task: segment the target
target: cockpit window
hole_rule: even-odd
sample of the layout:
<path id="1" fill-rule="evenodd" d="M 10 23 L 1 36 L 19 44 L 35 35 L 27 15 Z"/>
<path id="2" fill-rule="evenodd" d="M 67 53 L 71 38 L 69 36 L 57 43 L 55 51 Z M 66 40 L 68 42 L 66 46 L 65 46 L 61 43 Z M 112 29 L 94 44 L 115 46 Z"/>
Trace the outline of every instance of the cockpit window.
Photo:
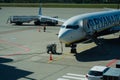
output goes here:
<path id="1" fill-rule="evenodd" d="M 80 27 L 77 25 L 67 25 L 66 28 L 73 29 L 78 29 Z"/>

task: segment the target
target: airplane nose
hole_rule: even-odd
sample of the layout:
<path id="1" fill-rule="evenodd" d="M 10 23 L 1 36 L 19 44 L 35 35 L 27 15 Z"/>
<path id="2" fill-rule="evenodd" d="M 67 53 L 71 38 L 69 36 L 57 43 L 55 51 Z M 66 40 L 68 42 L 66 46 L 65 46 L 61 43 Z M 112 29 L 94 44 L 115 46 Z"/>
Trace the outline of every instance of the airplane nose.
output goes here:
<path id="1" fill-rule="evenodd" d="M 66 42 L 65 39 L 65 34 L 63 33 L 61 34 L 59 34 L 58 37 L 61 42 Z"/>
<path id="2" fill-rule="evenodd" d="M 60 41 L 64 43 L 68 43 L 69 41 L 70 34 L 69 36 L 70 30 L 62 32 L 60 30 L 58 37 Z"/>

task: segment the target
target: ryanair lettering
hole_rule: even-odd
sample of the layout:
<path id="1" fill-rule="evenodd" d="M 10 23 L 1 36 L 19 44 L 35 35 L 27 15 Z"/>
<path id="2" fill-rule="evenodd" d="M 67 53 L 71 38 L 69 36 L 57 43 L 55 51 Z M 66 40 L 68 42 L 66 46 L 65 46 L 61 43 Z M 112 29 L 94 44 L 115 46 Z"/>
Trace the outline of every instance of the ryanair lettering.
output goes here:
<path id="1" fill-rule="evenodd" d="M 98 30 L 99 30 L 103 28 L 110 27 L 116 25 L 120 23 L 120 15 L 118 14 L 114 15 L 110 15 L 102 17 L 93 18 L 88 20 L 87 24 L 88 28 L 91 28 L 97 31 Z"/>

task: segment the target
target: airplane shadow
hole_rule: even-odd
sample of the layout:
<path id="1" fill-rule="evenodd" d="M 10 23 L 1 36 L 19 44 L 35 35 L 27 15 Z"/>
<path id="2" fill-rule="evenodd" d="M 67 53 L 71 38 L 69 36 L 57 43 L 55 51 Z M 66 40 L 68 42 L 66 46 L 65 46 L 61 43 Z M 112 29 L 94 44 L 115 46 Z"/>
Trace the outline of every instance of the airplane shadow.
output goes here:
<path id="1" fill-rule="evenodd" d="M 33 73 L 33 72 L 22 70 L 15 67 L 3 64 L 1 63 L 5 63 L 13 61 L 12 59 L 1 58 L 0 56 L 0 80 L 18 80 L 20 78 L 24 78 L 28 80 L 36 80 L 28 77 L 27 76 L 29 75 Z"/>
<path id="2" fill-rule="evenodd" d="M 12 24 L 14 26 L 40 26 L 40 25 L 28 24 L 24 24 L 20 25 Z"/>
<path id="3" fill-rule="evenodd" d="M 5 63 L 14 61 L 12 59 L 8 59 L 0 57 L 0 63 Z"/>
<path id="4" fill-rule="evenodd" d="M 78 53 L 75 54 L 75 56 L 77 60 L 78 61 L 85 62 L 100 61 L 107 60 L 116 59 L 120 59 L 120 38 L 116 38 L 114 39 L 99 39 L 101 43 L 102 41 L 102 45 L 94 47 L 85 51 Z"/>
<path id="5" fill-rule="evenodd" d="M 20 25 L 12 24 L 14 26 L 33 26 L 34 27 L 43 26 L 45 25 L 41 25 L 29 24 L 24 24 Z M 49 24 L 49 28 L 50 26 L 55 27 L 60 27 L 62 25 L 54 25 L 56 26 L 52 25 L 54 26 L 50 25 Z M 47 26 L 48 28 L 48 25 Z"/>

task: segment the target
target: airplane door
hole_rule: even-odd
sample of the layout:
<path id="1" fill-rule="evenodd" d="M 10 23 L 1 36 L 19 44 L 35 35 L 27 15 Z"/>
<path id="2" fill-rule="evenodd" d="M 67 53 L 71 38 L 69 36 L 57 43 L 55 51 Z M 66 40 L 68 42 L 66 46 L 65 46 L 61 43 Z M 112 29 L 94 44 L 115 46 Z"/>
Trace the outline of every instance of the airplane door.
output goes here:
<path id="1" fill-rule="evenodd" d="M 95 31 L 93 28 L 93 26 L 88 25 L 88 20 L 86 19 L 84 20 L 83 21 L 83 27 L 85 32 L 89 35 L 93 35 Z"/>

